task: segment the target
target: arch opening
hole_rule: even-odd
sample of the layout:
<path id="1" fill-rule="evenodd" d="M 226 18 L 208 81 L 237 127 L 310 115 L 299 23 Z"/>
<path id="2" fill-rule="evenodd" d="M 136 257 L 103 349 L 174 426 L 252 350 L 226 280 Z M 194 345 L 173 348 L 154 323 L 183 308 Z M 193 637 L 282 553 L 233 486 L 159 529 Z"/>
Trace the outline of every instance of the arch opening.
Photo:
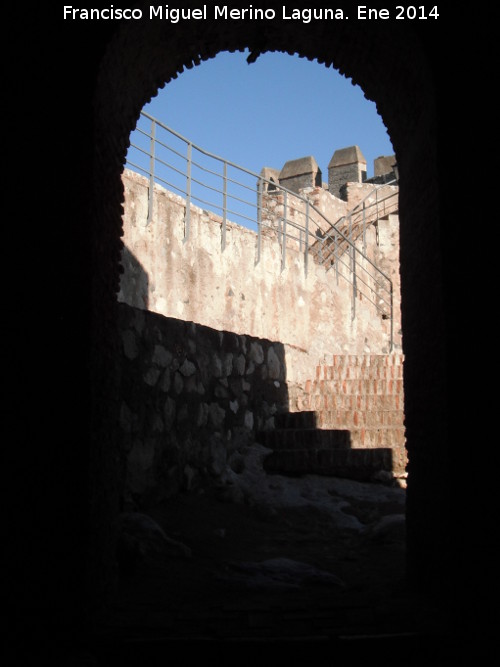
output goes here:
<path id="1" fill-rule="evenodd" d="M 319 569 L 321 563 L 330 568 L 344 569 L 347 576 L 355 577 L 355 585 L 360 587 L 359 572 L 363 571 L 364 582 L 377 580 L 377 586 L 382 586 L 382 561 L 387 568 L 391 584 L 404 577 L 404 492 L 400 489 L 382 489 L 372 484 L 377 479 L 379 482 L 394 471 L 392 452 L 386 447 L 381 456 L 384 460 L 383 469 L 371 469 L 369 464 L 347 463 L 349 449 L 354 448 L 350 454 L 362 454 L 364 459 L 370 454 L 378 454 L 377 442 L 371 442 L 371 449 L 362 448 L 370 430 L 365 428 L 356 430 L 352 435 L 346 425 L 347 420 L 354 429 L 358 419 L 367 419 L 359 408 L 364 401 L 381 406 L 394 398 L 382 396 L 379 402 L 373 394 L 373 379 L 384 378 L 388 372 L 392 381 L 395 376 L 392 364 L 388 370 L 385 367 L 389 358 L 393 364 L 394 359 L 387 356 L 387 347 L 378 348 L 374 339 L 372 348 L 367 351 L 366 338 L 360 352 L 366 352 L 352 360 L 347 355 L 356 355 L 354 347 L 342 346 L 340 330 L 336 347 L 326 346 L 299 361 L 303 367 L 310 364 L 304 376 L 291 376 L 290 365 L 298 366 L 296 349 L 304 351 L 311 339 L 311 333 L 321 325 L 310 323 L 314 315 L 314 299 L 304 291 L 304 298 L 312 302 L 306 316 L 303 296 L 298 293 L 304 285 L 303 269 L 297 284 L 291 284 L 291 299 L 286 297 L 282 274 L 277 268 L 275 279 L 278 283 L 279 297 L 270 298 L 266 283 L 266 299 L 258 301 L 262 295 L 257 289 L 253 294 L 247 281 L 237 287 L 235 274 L 241 272 L 246 281 L 251 273 L 256 270 L 250 261 L 249 270 L 242 268 L 242 249 L 236 245 L 237 227 L 231 228 L 232 243 L 217 253 L 217 240 L 208 252 L 221 260 L 236 251 L 236 262 L 220 274 L 210 273 L 211 266 L 204 266 L 204 253 L 210 245 L 202 229 L 210 223 L 207 217 L 190 233 L 195 235 L 194 243 L 183 255 L 186 240 L 186 199 L 178 202 L 176 198 L 172 208 L 167 204 L 152 204 L 153 214 L 150 218 L 145 196 L 142 198 L 142 206 L 136 199 L 127 199 L 135 186 L 136 180 L 124 180 L 126 191 L 124 223 L 126 244 L 139 251 L 143 238 L 149 235 L 151 243 L 149 254 L 157 251 L 152 246 L 169 248 L 169 254 L 160 254 L 161 267 L 149 263 L 146 273 L 154 285 L 153 312 L 194 323 L 182 335 L 189 339 L 190 348 L 181 352 L 178 360 L 166 341 L 169 335 L 174 339 L 176 335 L 166 323 L 164 338 L 155 338 L 154 352 L 149 357 L 159 357 L 159 349 L 168 361 L 142 370 L 148 385 L 155 380 L 163 400 L 157 405 L 159 416 L 151 429 L 158 431 L 158 441 L 167 439 L 162 423 L 176 433 L 169 446 L 183 449 L 181 434 L 190 415 L 203 436 L 190 434 L 191 459 L 169 457 L 169 470 L 162 475 L 164 498 L 176 495 L 179 491 L 190 492 L 191 498 L 186 501 L 190 511 L 187 512 L 181 499 L 166 501 L 161 508 L 156 497 L 156 507 L 149 507 L 156 491 L 144 491 L 149 483 L 143 478 L 150 475 L 151 458 L 155 455 L 151 450 L 149 455 L 144 453 L 144 442 L 133 441 L 130 413 L 126 418 L 132 488 L 136 493 L 137 502 L 135 504 L 129 489 L 128 510 L 140 508 L 142 502 L 159 519 L 167 532 L 173 521 L 177 535 L 191 535 L 191 539 L 196 539 L 196 533 L 204 533 L 209 524 L 214 535 L 224 535 L 224 542 L 206 540 L 212 545 L 213 553 L 218 553 L 221 564 L 234 547 L 242 558 L 245 543 L 247 551 L 246 560 L 253 558 L 265 562 L 265 567 L 274 567 L 279 561 L 282 568 L 304 566 L 303 560 L 313 559 Z M 306 382 L 316 381 L 317 367 L 323 362 L 322 372 L 330 373 L 330 385 L 341 379 L 345 383 L 350 374 L 361 373 L 364 382 L 370 383 L 369 396 L 360 395 L 352 385 L 349 396 L 342 402 L 341 417 L 336 417 L 330 428 L 323 422 L 322 428 L 316 429 L 322 417 L 319 412 L 304 409 L 308 399 L 305 393 Z M 285 308 L 297 312 L 297 302 L 304 308 L 300 318 L 305 321 L 304 341 L 292 339 L 299 325 L 287 323 L 272 337 L 272 325 L 262 331 L 246 312 L 240 312 L 237 318 L 233 312 L 228 312 L 227 299 L 248 302 L 251 313 L 257 312 L 263 321 L 264 300 L 270 300 L 277 306 L 273 319 L 285 319 L 279 305 L 280 300 L 285 303 Z M 295 440 L 294 447 L 302 437 L 309 442 L 299 451 L 290 452 L 287 465 L 295 465 L 298 457 L 311 456 L 311 450 L 315 460 L 295 467 L 295 479 L 280 476 L 280 467 L 273 469 L 268 462 L 259 477 L 255 471 L 262 465 L 262 445 L 270 444 L 278 433 L 287 442 L 292 434 Z M 229 357 L 235 361 L 225 373 L 211 366 L 216 378 L 214 397 L 206 397 L 211 391 L 207 377 L 202 377 L 205 363 L 197 350 L 204 325 L 209 324 L 215 331 L 223 331 L 225 340 L 232 340 L 221 356 L 220 366 L 224 366 Z M 254 376 L 263 371 L 279 389 L 258 408 L 251 399 Z M 391 544 L 389 559 L 382 549 L 379 554 L 370 549 L 368 534 L 375 533 L 392 523 L 392 535 L 388 540 L 399 544 L 399 550 Z M 173 228 L 178 207 L 182 208 L 176 240 L 174 233 L 160 240 L 152 227 L 161 226 L 161 217 Z M 235 529 L 236 520 L 230 521 L 233 527 L 228 533 L 218 524 L 228 520 L 228 506 L 221 506 L 221 499 L 238 506 L 233 509 L 242 522 L 240 534 Z M 137 299 L 123 287 L 129 278 L 127 268 L 123 277 L 119 301 L 141 308 L 144 299 Z M 327 186 L 321 182 L 321 170 L 315 168 L 305 190 L 316 192 L 319 187 L 325 195 Z M 127 314 L 122 321 L 128 346 L 131 347 L 136 315 Z M 211 451 L 212 458 L 207 462 L 209 455 L 201 453 L 202 465 L 195 461 L 193 441 L 205 439 L 201 446 Z M 171 295 L 176 294 L 170 304 L 166 292 L 161 293 L 160 275 L 169 263 L 172 267 L 165 280 Z M 340 390 L 316 398 L 339 404 Z M 201 289 L 200 283 L 213 286 L 210 295 L 203 291 L 202 298 L 198 303 L 194 292 Z M 326 460 L 334 452 L 344 463 L 336 463 L 337 475 Z M 197 404 L 183 393 L 185 388 L 188 395 L 201 387 L 202 397 Z M 296 164 L 284 167 L 275 182 L 280 183 L 286 172 L 289 179 Z M 306 423 L 290 428 L 291 417 L 305 417 Z M 333 582 L 334 573 L 318 569 L 318 576 Z M 315 282 L 311 290 L 325 296 L 324 284 Z M 137 471 L 147 456 L 147 473 L 141 479 Z M 134 410 L 134 399 L 128 395 L 125 399 L 126 411 Z M 361 185 L 366 179 L 354 175 L 344 177 Z M 370 563 L 360 567 L 361 552 L 371 553 L 371 557 L 363 556 Z M 253 239 L 245 232 L 244 245 L 257 244 L 256 238 Z M 301 177 L 305 162 L 317 166 L 314 160 L 298 161 Z M 262 358 L 268 362 L 260 367 L 256 350 L 263 350 Z M 370 511 L 366 510 L 370 488 L 374 488 Z M 313 429 L 316 437 L 326 444 L 318 449 L 318 443 L 311 439 Z M 380 409 L 378 426 L 372 433 L 379 436 L 382 424 Z M 156 193 L 158 200 L 163 196 L 171 198 L 172 191 Z M 327 305 L 325 319 L 332 319 L 332 306 Z M 136 235 L 127 233 L 131 225 L 143 233 Z M 195 208 L 190 213 L 191 226 L 197 221 Z M 127 209 L 131 207 L 135 213 L 132 221 L 127 218 Z M 217 443 L 218 430 L 226 428 L 221 442 Z M 154 135 L 156 139 L 161 126 L 146 137 L 149 142 Z M 160 328 L 160 318 L 150 319 L 156 329 Z M 290 272 L 286 279 L 290 284 L 298 276 Z M 354 335 L 348 326 L 343 342 Z M 130 273 L 130 281 L 135 289 L 137 285 L 133 272 Z M 324 469 L 324 478 L 310 477 Z M 219 399 L 220 412 L 216 412 L 213 401 Z M 165 396 L 168 396 L 168 416 L 165 417 Z M 217 289 L 224 296 L 220 303 L 217 302 Z M 198 596 L 203 583 L 196 580 Z M 344 318 L 350 325 L 352 321 L 350 312 Z M 331 478 L 342 477 L 345 480 L 337 483 Z M 326 556 L 325 545 L 329 544 L 331 552 Z M 261 341 L 272 339 L 268 348 Z M 195 502 L 204 490 L 201 504 Z M 142 211 L 142 223 L 137 218 L 138 211 Z M 222 425 L 222 421 L 230 421 L 230 428 Z M 182 257 L 181 263 L 174 266 L 177 257 Z M 205 530 L 192 528 L 201 523 Z M 332 589 L 325 591 L 325 598 L 331 595 Z M 283 546 L 284 542 L 295 543 L 295 546 Z M 188 377 L 182 377 L 190 365 Z M 294 385 L 294 395 L 290 395 L 290 387 Z M 182 293 L 182 285 L 185 284 L 187 293 Z M 152 173 L 145 168 L 147 179 Z M 358 411 L 352 409 L 354 402 L 358 406 Z M 160 181 L 168 183 L 168 175 Z M 358 540 L 358 547 L 354 547 L 353 540 Z M 307 594 L 312 605 L 310 588 Z M 323 458 L 321 467 L 316 459 Z M 275 474 L 272 478 L 268 473 L 270 469 Z M 338 291 L 338 276 L 334 292 Z M 279 425 L 287 422 L 283 431 Z M 224 154 L 217 148 L 216 155 Z M 138 342 L 135 347 L 146 347 Z M 173 469 L 178 469 L 174 480 Z M 296 497 L 296 502 L 291 502 L 292 495 Z M 340 205 L 340 199 L 331 197 Z M 248 359 L 244 347 L 249 349 Z M 197 259 L 190 261 L 193 253 Z M 359 245 L 366 245 L 366 238 Z M 303 544 L 303 551 L 296 545 Z M 164 167 L 168 161 L 160 161 Z M 338 321 L 342 313 L 334 317 Z M 221 219 L 215 221 L 220 227 Z M 335 369 L 334 363 L 342 367 Z M 231 420 L 224 417 L 227 412 Z M 333 331 L 327 336 L 333 338 Z M 193 514 L 196 514 L 196 521 L 193 521 Z M 217 572 L 210 577 L 217 578 Z M 401 410 L 401 426 L 402 426 L 402 410 Z"/>
<path id="2" fill-rule="evenodd" d="M 403 226 L 409 225 L 409 219 L 416 219 L 411 210 L 416 194 L 409 182 L 422 163 L 422 151 L 410 139 L 411 130 L 417 130 L 416 135 L 420 137 L 431 129 L 425 145 L 432 150 L 433 134 L 432 107 L 413 109 L 400 100 L 391 106 L 389 99 L 396 86 L 397 76 L 387 73 L 378 90 L 374 90 L 370 79 L 373 63 L 365 62 L 352 66 L 368 94 L 381 101 L 379 106 L 384 107 L 383 115 L 391 132 L 401 175 L 401 199 L 402 221 L 406 220 L 402 226 L 402 255 L 409 257 L 409 241 L 413 233 L 403 232 Z M 156 92 L 154 81 L 167 80 L 180 69 L 183 63 L 187 65 L 200 58 L 202 54 L 208 55 L 209 50 L 200 35 L 195 35 L 188 46 L 179 49 L 177 56 L 169 47 L 154 76 L 150 78 L 148 84 L 138 84 L 126 94 L 123 87 L 107 107 L 104 102 L 106 98 L 105 87 L 100 91 L 102 106 L 98 107 L 97 122 L 97 142 L 103 150 L 98 163 L 98 178 L 105 175 L 111 177 L 112 200 L 116 203 L 122 198 L 120 182 L 120 167 L 116 167 L 115 156 L 120 155 L 120 164 L 124 162 L 126 139 L 120 131 L 108 131 L 112 125 L 109 120 L 116 111 L 116 106 L 124 105 L 118 116 L 124 119 L 124 126 L 131 130 L 144 100 Z M 293 31 L 287 33 L 287 38 L 293 34 L 299 41 L 304 40 L 303 48 L 296 49 L 311 57 L 316 57 L 318 62 L 343 63 L 337 67 L 340 72 L 344 63 L 349 61 L 349 49 L 346 45 L 345 30 L 338 28 L 338 40 L 332 48 L 331 41 L 312 45 L 310 32 L 305 36 Z M 417 353 L 416 332 L 426 330 L 421 324 L 415 326 L 416 314 L 409 305 L 407 313 L 403 318 L 403 329 L 406 347 L 410 352 L 410 380 L 405 378 L 406 388 L 414 398 L 420 399 L 423 395 L 414 376 L 421 354 Z M 245 27 L 229 38 L 221 32 L 210 48 L 210 56 L 217 50 L 221 50 L 231 42 L 235 46 L 253 46 L 254 35 L 251 27 Z M 118 269 L 117 263 L 114 268 L 115 274 L 101 275 L 107 288 L 97 297 L 98 311 L 103 313 L 103 302 L 111 305 L 113 301 L 112 291 L 116 292 Z M 107 219 L 100 234 L 110 234 L 104 245 L 118 249 L 117 236 L 120 226 L 116 209 Z M 407 417 L 409 424 L 408 435 L 418 441 L 418 430 L 429 431 L 422 419 L 421 403 L 418 409 L 413 409 Z M 420 84 L 423 97 L 428 103 L 431 96 L 426 87 L 425 75 L 415 74 L 416 81 L 411 82 Z M 415 472 L 415 489 L 418 489 L 418 475 L 422 473 L 417 452 L 412 465 Z M 269 47 L 283 48 L 282 38 L 274 34 L 269 37 Z M 435 204 L 431 196 L 426 213 L 431 220 L 436 217 Z M 104 319 L 110 322 L 110 332 L 116 308 L 113 304 Z M 432 344 L 427 340 L 432 359 L 440 358 Z M 407 276 L 412 274 L 414 267 L 410 259 L 406 268 Z M 102 197 L 97 186 L 94 195 L 97 202 Z M 415 548 L 418 530 L 409 542 Z M 166 45 L 156 43 L 154 47 L 164 52 Z M 367 34 L 367 53 L 370 41 L 374 37 Z M 99 243 L 95 243 L 97 258 L 100 254 Z M 432 405 L 432 415 L 436 418 L 436 408 Z M 442 421 L 438 418 L 430 420 L 438 424 Z M 435 391 L 439 394 L 439 381 Z M 95 333 L 98 341 L 101 334 Z M 397 47 L 404 48 L 401 42 Z M 419 513 L 414 505 L 413 511 Z M 405 284 L 403 274 L 403 292 Z M 413 302 L 411 296 L 407 302 Z M 420 544 L 419 549 L 426 549 Z M 106 75 L 104 66 L 104 83 Z M 424 403 L 429 404 L 428 397 Z M 420 284 L 419 289 L 426 287 Z M 119 49 L 117 42 L 114 47 Z M 115 249 L 114 256 L 118 254 Z"/>

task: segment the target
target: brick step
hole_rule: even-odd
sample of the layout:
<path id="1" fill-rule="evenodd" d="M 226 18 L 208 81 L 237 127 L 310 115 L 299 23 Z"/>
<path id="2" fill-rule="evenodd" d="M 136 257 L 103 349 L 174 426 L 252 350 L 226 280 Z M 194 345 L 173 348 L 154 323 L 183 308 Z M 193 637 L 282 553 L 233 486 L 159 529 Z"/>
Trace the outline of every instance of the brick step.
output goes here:
<path id="1" fill-rule="evenodd" d="M 317 367 L 314 378 L 316 381 L 323 380 L 336 380 L 338 381 L 346 379 L 402 379 L 403 375 L 403 367 L 394 365 L 389 366 L 383 365 L 371 365 L 366 367 L 360 366 L 346 366 L 342 367 L 322 366 Z"/>
<path id="2" fill-rule="evenodd" d="M 345 394 L 364 395 L 394 395 L 403 393 L 403 379 L 350 378 L 346 378 L 342 380 L 306 380 L 304 387 L 304 393 L 307 395 Z"/>
<path id="3" fill-rule="evenodd" d="M 388 427 L 383 427 L 379 428 L 375 428 L 349 429 L 352 448 L 385 448 L 387 447 L 403 451 L 406 443 L 405 427 L 394 428 Z M 330 428 L 334 428 L 332 425 Z"/>
<path id="4" fill-rule="evenodd" d="M 300 411 L 298 412 L 289 412 L 279 413 L 275 415 L 275 424 L 277 429 L 285 429 L 296 428 L 303 429 L 316 428 L 317 422 L 317 417 L 315 411 Z"/>
<path id="5" fill-rule="evenodd" d="M 369 481 L 374 479 L 377 473 L 383 472 L 392 473 L 397 466 L 393 466 L 393 453 L 390 448 L 336 449 L 288 449 L 273 451 L 264 461 L 264 469 L 269 473 L 288 475 L 293 476 L 311 474 L 340 477 L 362 481 Z"/>
<path id="6" fill-rule="evenodd" d="M 322 405 L 316 404 L 316 425 L 321 428 L 379 428 L 383 426 L 396 427 L 404 425 L 404 410 L 341 410 L 329 405 L 329 401 L 323 401 Z M 331 406 L 331 410 L 325 409 Z"/>
<path id="7" fill-rule="evenodd" d="M 291 450 L 304 449 L 308 450 L 319 449 L 349 449 L 351 445 L 350 431 L 337 429 L 331 430 L 310 428 L 308 429 L 290 429 L 278 429 L 259 433 L 258 438 L 259 442 L 270 449 L 279 450 Z"/>
<path id="8" fill-rule="evenodd" d="M 259 442 L 270 449 L 306 447 L 313 447 L 324 446 L 325 448 L 340 449 L 344 448 L 346 440 L 354 448 L 383 448 L 387 447 L 404 452 L 406 443 L 406 433 L 404 427 L 357 428 L 349 429 L 336 428 L 331 424 L 330 427 L 316 429 L 321 433 L 325 433 L 330 435 L 304 435 L 304 431 L 282 430 L 264 431 L 260 433 L 258 438 Z M 310 438 L 309 442 L 304 438 Z"/>
<path id="9" fill-rule="evenodd" d="M 340 369 L 348 367 L 352 368 L 357 367 L 367 368 L 368 367 L 381 367 L 402 366 L 404 361 L 404 355 L 400 354 L 380 355 L 354 355 L 350 354 L 340 355 L 336 354 L 331 356 L 331 364 L 325 361 L 317 365 L 316 369 L 323 369 L 327 368 Z"/>
<path id="10" fill-rule="evenodd" d="M 387 396 L 385 395 L 360 395 L 350 394 L 336 395 L 332 394 L 314 395 L 305 396 L 297 393 L 291 396 L 292 405 L 301 406 L 312 403 L 318 407 L 310 412 L 317 413 L 325 410 L 329 411 L 335 410 L 352 411 L 403 411 L 404 405 L 403 397 L 397 394 Z"/>
<path id="11" fill-rule="evenodd" d="M 339 428 L 343 429 L 362 428 L 398 428 L 404 426 L 404 413 L 400 410 L 374 410 L 370 411 L 342 410 L 320 410 L 317 415 L 317 421 L 318 427 L 325 428 Z"/>
<path id="12" fill-rule="evenodd" d="M 346 412 L 363 411 L 361 412 L 380 411 L 399 412 L 403 413 L 403 401 L 401 396 L 399 402 L 395 400 L 392 404 L 387 397 L 380 396 L 379 401 L 376 401 L 367 397 L 360 397 L 353 394 L 349 395 L 346 400 L 339 396 L 324 394 L 326 395 L 308 396 L 299 396 L 291 399 L 292 405 L 300 411 L 304 410 L 313 411 L 317 413 L 341 411 Z"/>

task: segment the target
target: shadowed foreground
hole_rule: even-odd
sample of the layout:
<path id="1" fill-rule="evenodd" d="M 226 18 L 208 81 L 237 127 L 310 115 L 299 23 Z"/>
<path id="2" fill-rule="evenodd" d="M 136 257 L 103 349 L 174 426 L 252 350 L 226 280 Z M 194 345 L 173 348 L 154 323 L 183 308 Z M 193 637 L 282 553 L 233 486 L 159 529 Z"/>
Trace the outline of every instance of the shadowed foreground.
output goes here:
<path id="1" fill-rule="evenodd" d="M 223 479 L 189 494 L 183 494 L 148 512 L 148 516 L 138 513 L 125 514 L 120 556 L 122 575 L 119 590 L 109 607 L 99 616 L 94 641 L 103 655 L 127 646 L 128 655 L 135 648 L 182 641 L 191 646 L 202 643 L 241 641 L 264 642 L 337 641 L 351 642 L 381 640 L 419 641 L 446 632 L 446 620 L 440 610 L 408 590 L 405 581 L 405 489 L 312 475 L 294 478 L 266 474 L 262 468 L 263 447 L 250 447 L 238 473 L 230 470 Z"/>

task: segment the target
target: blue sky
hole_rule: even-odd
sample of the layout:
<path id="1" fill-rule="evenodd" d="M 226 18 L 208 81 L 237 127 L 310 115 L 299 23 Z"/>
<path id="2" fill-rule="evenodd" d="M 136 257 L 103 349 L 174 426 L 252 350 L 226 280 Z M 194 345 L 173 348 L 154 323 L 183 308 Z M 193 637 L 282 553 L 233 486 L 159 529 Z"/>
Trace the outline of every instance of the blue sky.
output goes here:
<path id="1" fill-rule="evenodd" d="M 258 173 L 265 166 L 281 169 L 286 161 L 309 155 L 315 156 L 326 182 L 328 164 L 335 150 L 356 144 L 360 147 L 367 161 L 368 178 L 373 175 L 373 160 L 380 155 L 390 155 L 394 152 L 386 130 L 373 102 L 366 100 L 361 89 L 335 70 L 305 59 L 278 53 L 264 53 L 250 66 L 246 61 L 247 52 L 224 53 L 191 69 L 187 70 L 163 88 L 143 109 L 204 149 Z"/>

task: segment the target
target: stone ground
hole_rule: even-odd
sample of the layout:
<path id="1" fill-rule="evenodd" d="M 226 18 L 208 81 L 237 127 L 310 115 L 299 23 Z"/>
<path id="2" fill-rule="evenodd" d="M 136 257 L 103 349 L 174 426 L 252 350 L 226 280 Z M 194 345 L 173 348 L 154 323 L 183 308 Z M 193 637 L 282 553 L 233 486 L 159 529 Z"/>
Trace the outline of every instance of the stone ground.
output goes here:
<path id="1" fill-rule="evenodd" d="M 269 450 L 253 444 L 211 475 L 210 482 L 193 488 L 145 512 L 133 511 L 123 515 L 119 555 L 122 570 L 119 585 L 108 605 L 95 618 L 94 626 L 77 639 L 56 642 L 50 637 L 35 648 L 33 659 L 14 664 L 59 667 L 110 667 L 199 664 L 222 662 L 307 665 L 311 662 L 351 666 L 371 664 L 420 666 L 457 664 L 456 636 L 439 601 L 429 601 L 407 587 L 405 579 L 405 488 L 376 483 L 362 483 L 339 478 L 308 475 L 296 478 L 266 474 L 261 463 Z"/>
<path id="2" fill-rule="evenodd" d="M 153 651 L 163 655 L 169 645 L 185 651 L 201 650 L 205 656 L 215 645 L 256 647 L 266 643 L 287 647 L 295 655 L 301 644 L 333 645 L 339 657 L 339 646 L 347 647 L 352 657 L 359 648 L 373 647 L 398 654 L 398 664 L 421 664 L 416 657 L 439 637 L 442 648 L 448 622 L 439 607 L 409 590 L 405 582 L 405 489 L 310 475 L 298 478 L 264 474 L 261 464 L 264 448 L 250 448 L 243 462 L 222 472 L 211 485 L 178 496 L 149 511 L 147 517 L 130 513 L 128 526 L 124 528 L 126 560 L 119 590 L 107 609 L 99 616 L 88 662 L 72 662 L 107 667 L 119 655 L 118 664 L 154 664 Z M 406 655 L 407 662 L 397 653 L 399 644 Z M 139 551 L 143 554 L 137 562 L 131 556 Z"/>

